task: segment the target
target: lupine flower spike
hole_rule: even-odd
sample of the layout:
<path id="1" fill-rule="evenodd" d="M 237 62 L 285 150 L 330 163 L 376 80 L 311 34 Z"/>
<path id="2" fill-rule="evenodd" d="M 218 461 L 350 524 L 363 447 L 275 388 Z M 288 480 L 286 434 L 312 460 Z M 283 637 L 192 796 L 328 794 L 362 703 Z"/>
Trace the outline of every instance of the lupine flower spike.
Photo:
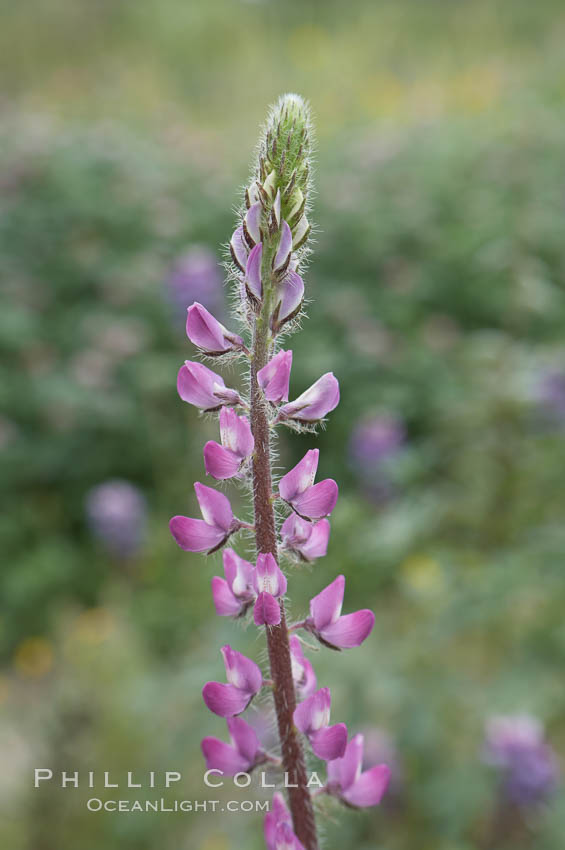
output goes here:
<path id="1" fill-rule="evenodd" d="M 219 617 L 246 618 L 262 630 L 267 644 L 270 670 L 264 674 L 256 662 L 227 645 L 222 648 L 227 682 L 205 682 L 202 692 L 205 704 L 214 714 L 227 719 L 229 741 L 207 736 L 201 743 L 207 767 L 233 775 L 279 759 L 264 752 L 248 719 L 240 716 L 264 687 L 271 689 L 280 741 L 280 766 L 287 776 L 288 806 L 278 791 L 263 826 L 267 850 L 315 850 L 319 848 L 313 801 L 308 788 L 304 744 L 329 765 L 325 793 L 350 806 L 362 807 L 378 803 L 388 781 L 385 765 L 361 773 L 362 737 L 356 736 L 348 743 L 345 723 L 330 724 L 330 690 L 318 687 L 312 662 L 304 655 L 300 629 L 315 636 L 325 646 L 335 649 L 358 647 L 371 633 L 375 616 L 367 610 L 341 615 L 345 581 L 341 575 L 311 601 L 309 616 L 288 629 L 285 603 L 288 586 L 284 563 L 312 562 L 326 555 L 330 534 L 329 517 L 336 505 L 339 487 L 331 477 L 315 483 L 320 451 L 312 449 L 277 481 L 273 481 L 272 446 L 279 425 L 311 433 L 339 403 L 339 381 L 329 371 L 289 402 L 293 350 L 281 348 L 281 339 L 297 329 L 305 300 L 304 263 L 309 253 L 312 131 L 308 105 L 297 95 L 284 95 L 271 110 L 261 136 L 255 166 L 229 246 L 229 276 L 239 303 L 229 329 L 219 322 L 201 302 L 209 304 L 204 295 L 188 308 L 186 333 L 201 356 L 245 363 L 249 371 L 248 394 L 226 385 L 222 376 L 200 362 L 188 360 L 180 367 L 177 383 L 180 398 L 203 412 L 219 414 L 220 438 L 204 446 L 204 469 L 213 480 L 238 482 L 253 499 L 253 523 L 235 518 L 228 497 L 215 488 L 195 483 L 202 519 L 174 516 L 170 524 L 173 539 L 186 551 L 210 553 L 222 547 L 240 530 L 255 535 L 256 564 L 228 548 L 223 551 L 224 576 L 212 577 L 212 603 Z M 285 516 L 280 524 L 273 505 L 277 499 Z"/>

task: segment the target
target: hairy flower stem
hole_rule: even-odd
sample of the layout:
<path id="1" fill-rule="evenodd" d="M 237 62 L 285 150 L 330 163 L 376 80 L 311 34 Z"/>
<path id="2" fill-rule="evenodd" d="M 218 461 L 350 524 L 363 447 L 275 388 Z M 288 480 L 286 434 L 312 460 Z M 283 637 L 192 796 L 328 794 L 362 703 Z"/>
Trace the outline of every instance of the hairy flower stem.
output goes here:
<path id="1" fill-rule="evenodd" d="M 288 775 L 290 808 L 293 821 L 294 832 L 307 850 L 318 850 L 318 844 L 314 812 L 307 781 L 304 753 L 293 722 L 293 715 L 296 705 L 296 698 L 292 673 L 290 650 L 284 603 L 281 598 L 281 623 L 277 626 L 266 627 L 269 658 L 278 728 L 282 751 L 283 768 Z M 270 431 L 265 404 L 257 380 L 257 372 L 268 362 L 268 324 L 262 315 L 256 318 L 251 366 L 251 426 L 255 442 L 255 450 L 253 460 L 253 490 L 257 553 L 270 553 L 277 559 L 277 549 L 275 519 L 271 497 L 272 491 L 270 449 Z"/>

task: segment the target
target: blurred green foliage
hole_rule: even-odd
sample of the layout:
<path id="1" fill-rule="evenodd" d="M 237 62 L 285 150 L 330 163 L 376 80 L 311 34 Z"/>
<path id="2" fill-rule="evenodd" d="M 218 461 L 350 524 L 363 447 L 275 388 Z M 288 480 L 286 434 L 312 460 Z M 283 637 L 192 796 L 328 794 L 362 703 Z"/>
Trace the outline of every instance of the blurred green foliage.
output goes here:
<path id="1" fill-rule="evenodd" d="M 481 850 L 495 805 L 495 779 L 480 762 L 483 721 L 494 712 L 530 711 L 542 719 L 558 752 L 565 741 L 562 671 L 565 661 L 563 554 L 564 421 L 540 401 L 544 375 L 563 369 L 565 316 L 563 214 L 565 192 L 562 45 L 565 17 L 559 3 L 352 3 L 159 3 L 34 3 L 6 9 L 1 56 L 10 92 L 1 127 L 0 275 L 3 281 L 0 317 L 1 647 L 6 669 L 1 682 L 5 817 L 0 842 L 11 850 L 86 848 L 260 848 L 259 816 L 94 816 L 80 797 L 31 789 L 30 768 L 116 770 L 181 769 L 186 798 L 202 797 L 199 737 L 222 734 L 221 723 L 204 710 L 199 688 L 222 671 L 218 649 L 226 641 L 254 655 L 261 650 L 253 632 L 213 618 L 208 581 L 221 567 L 218 555 L 205 561 L 177 550 L 168 533 L 168 517 L 196 509 L 191 482 L 204 476 L 200 449 L 216 428 L 178 400 L 174 384 L 179 363 L 193 354 L 165 299 L 165 282 L 176 259 L 195 243 L 220 253 L 233 227 L 232 211 L 265 106 L 283 89 L 298 89 L 313 100 L 319 131 L 316 251 L 306 278 L 310 303 L 303 331 L 294 338 L 293 395 L 330 368 L 342 382 L 342 401 L 319 438 L 322 472 L 341 484 L 327 559 L 291 577 L 292 609 L 297 616 L 338 571 L 347 574 L 346 608 L 372 605 L 378 616 L 374 635 L 360 651 L 313 657 L 320 684 L 332 686 L 334 716 L 355 728 L 384 727 L 396 742 L 403 782 L 396 798 L 365 814 L 325 810 L 326 846 L 390 850 Z M 140 487 L 150 505 L 148 541 L 137 558 L 121 563 L 91 539 L 83 506 L 90 488 L 110 478 L 125 478 Z M 405 443 L 378 468 L 388 487 L 376 501 L 351 458 L 350 441 L 359 421 L 386 413 L 404 423 Z M 562 850 L 565 804 L 561 792 L 548 808 L 531 814 L 525 836 L 508 838 L 511 849 Z M 313 438 L 283 437 L 280 467 L 296 462 Z"/>

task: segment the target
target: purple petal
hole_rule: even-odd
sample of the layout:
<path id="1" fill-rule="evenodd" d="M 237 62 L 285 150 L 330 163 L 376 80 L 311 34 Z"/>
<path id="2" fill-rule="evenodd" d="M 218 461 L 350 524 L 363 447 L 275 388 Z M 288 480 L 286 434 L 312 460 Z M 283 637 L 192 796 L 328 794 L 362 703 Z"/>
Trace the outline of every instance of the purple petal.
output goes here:
<path id="1" fill-rule="evenodd" d="M 373 628 L 375 620 L 375 614 L 370 610 L 364 609 L 353 613 L 342 616 L 334 623 L 327 626 L 319 630 L 324 640 L 328 643 L 338 648 L 345 649 L 357 647 L 361 645 L 371 632 Z"/>
<path id="2" fill-rule="evenodd" d="M 293 317 L 298 311 L 302 303 L 304 295 L 304 282 L 300 275 L 292 270 L 288 272 L 279 286 L 279 300 L 278 323 L 281 324 Z"/>
<path id="3" fill-rule="evenodd" d="M 224 572 L 229 585 L 235 597 L 247 595 L 251 592 L 254 574 L 254 568 L 252 564 L 242 558 L 232 549 L 228 548 L 223 551 L 223 558 Z"/>
<path id="4" fill-rule="evenodd" d="M 187 335 L 192 342 L 204 351 L 222 353 L 243 345 L 243 340 L 239 336 L 232 334 L 211 315 L 208 310 L 199 303 L 196 302 L 188 308 L 186 327 Z"/>
<path id="5" fill-rule="evenodd" d="M 231 530 L 234 518 L 229 499 L 222 493 L 198 482 L 195 482 L 194 487 L 202 515 L 206 523 L 221 529 L 226 533 Z"/>
<path id="6" fill-rule="evenodd" d="M 322 376 L 309 388 L 296 399 L 282 407 L 279 412 L 280 419 L 293 418 L 299 421 L 310 422 L 320 420 L 336 407 L 339 402 L 339 385 L 333 373 L 327 373 Z"/>
<path id="7" fill-rule="evenodd" d="M 301 643 L 299 639 L 296 635 L 291 635 L 289 640 L 291 656 L 291 662 L 293 678 L 301 697 L 304 701 L 316 691 L 316 675 L 313 667 L 309 660 L 304 656 Z"/>
<path id="8" fill-rule="evenodd" d="M 303 845 L 296 836 L 290 825 L 286 822 L 281 822 L 276 826 L 275 839 L 275 850 L 305 850 Z"/>
<path id="9" fill-rule="evenodd" d="M 280 350 L 257 374 L 257 380 L 264 393 L 266 399 L 271 402 L 276 403 L 288 400 L 289 384 L 292 361 L 292 351 L 288 351 Z"/>
<path id="10" fill-rule="evenodd" d="M 276 599 L 268 592 L 262 591 L 257 597 L 254 608 L 254 621 L 257 626 L 266 625 L 278 625 L 281 620 L 280 606 Z"/>
<path id="11" fill-rule="evenodd" d="M 297 728 L 304 734 L 309 735 L 328 725 L 330 717 L 331 697 L 329 688 L 322 688 L 297 706 L 294 712 L 293 721 Z"/>
<path id="12" fill-rule="evenodd" d="M 205 703 L 209 710 L 221 717 L 228 717 L 237 715 L 244 711 L 251 700 L 253 695 L 230 684 L 214 682 L 208 682 L 204 687 L 202 693 Z"/>
<path id="13" fill-rule="evenodd" d="M 255 731 L 243 718 L 234 718 L 227 719 L 227 724 L 230 735 L 234 745 L 239 753 L 247 760 L 248 766 L 254 765 L 258 753 L 260 749 L 259 741 Z"/>
<path id="14" fill-rule="evenodd" d="M 262 205 L 259 200 L 251 205 L 245 216 L 245 222 L 247 231 L 255 245 L 261 242 L 261 227 Z"/>
<path id="15" fill-rule="evenodd" d="M 232 409 L 224 408 L 220 412 L 220 432 L 222 444 L 237 455 L 242 459 L 248 457 L 253 453 L 254 447 L 254 441 L 248 419 L 244 416 L 240 417 Z"/>
<path id="16" fill-rule="evenodd" d="M 230 242 L 230 251 L 235 264 L 237 265 L 242 272 L 245 272 L 247 263 L 248 251 L 243 232 L 243 227 L 239 226 L 235 231 Z"/>
<path id="17" fill-rule="evenodd" d="M 285 548 L 299 550 L 309 539 L 313 525 L 296 514 L 292 512 L 285 520 L 281 528 L 281 538 Z"/>
<path id="18" fill-rule="evenodd" d="M 338 781 L 341 788 L 342 794 L 353 785 L 360 775 L 363 756 L 363 750 L 364 740 L 363 735 L 357 734 L 348 743 L 343 757 L 337 761 L 328 763 L 328 778 L 332 781 Z"/>
<path id="19" fill-rule="evenodd" d="M 216 548 L 226 539 L 226 535 L 223 530 L 209 525 L 202 520 L 190 518 L 182 516 L 175 516 L 170 521 L 169 525 L 171 533 L 178 545 L 186 551 L 195 552 L 207 552 Z"/>
<path id="20" fill-rule="evenodd" d="M 326 555 L 330 533 L 330 524 L 327 519 L 324 519 L 311 525 L 311 532 L 309 538 L 299 549 L 301 555 L 307 561 L 312 561 Z"/>
<path id="21" fill-rule="evenodd" d="M 281 792 L 274 792 L 271 809 L 266 815 L 264 821 L 264 836 L 267 850 L 276 850 L 276 830 L 279 823 L 285 822 L 291 824 L 291 817 Z"/>
<path id="22" fill-rule="evenodd" d="M 239 456 L 229 449 L 224 447 L 213 441 L 209 441 L 204 447 L 203 453 L 206 473 L 210 475 L 217 480 L 226 480 L 238 474 L 242 462 Z"/>
<path id="23" fill-rule="evenodd" d="M 212 579 L 212 593 L 215 609 L 218 616 L 238 616 L 242 607 L 241 603 L 232 592 L 227 581 L 221 577 L 215 576 Z"/>
<path id="24" fill-rule="evenodd" d="M 287 582 L 286 578 L 278 566 L 273 555 L 269 553 L 262 553 L 258 555 L 255 573 L 255 587 L 258 593 L 263 591 L 277 597 L 284 595 L 287 589 Z"/>
<path id="25" fill-rule="evenodd" d="M 249 289 L 253 296 L 260 300 L 262 296 L 262 282 L 261 275 L 262 253 L 262 243 L 260 242 L 252 249 L 249 255 L 246 268 L 246 281 Z"/>
<path id="26" fill-rule="evenodd" d="M 379 803 L 388 786 L 390 778 L 390 768 L 385 764 L 380 764 L 362 773 L 359 777 L 342 795 L 345 800 L 352 805 L 358 807 L 367 807 L 375 805 Z"/>
<path id="27" fill-rule="evenodd" d="M 213 391 L 216 401 L 216 407 L 220 405 L 237 405 L 243 403 L 237 391 L 226 387 L 223 383 L 221 384 L 215 383 L 213 387 Z"/>
<path id="28" fill-rule="evenodd" d="M 278 249 L 273 263 L 273 267 L 275 271 L 285 267 L 288 261 L 292 246 L 292 234 L 289 226 L 287 222 L 283 219 L 281 230 L 281 234 Z"/>
<path id="29" fill-rule="evenodd" d="M 228 682 L 232 685 L 253 695 L 257 693 L 262 687 L 262 676 L 261 671 L 256 663 L 242 654 L 232 649 L 229 645 L 225 645 L 221 650 L 224 660 Z"/>
<path id="30" fill-rule="evenodd" d="M 192 404 L 204 410 L 216 408 L 220 403 L 214 393 L 215 386 L 225 387 L 223 379 L 201 363 L 186 361 L 179 371 L 177 379 L 177 387 L 178 393 L 182 400 Z"/>
<path id="31" fill-rule="evenodd" d="M 316 629 L 321 630 L 326 628 L 337 621 L 341 612 L 345 587 L 345 576 L 339 575 L 335 580 L 310 601 L 310 614 L 314 622 Z"/>
<path id="32" fill-rule="evenodd" d="M 326 479 L 312 486 L 303 494 L 299 496 L 291 502 L 292 506 L 301 516 L 313 519 L 319 519 L 328 516 L 333 510 L 337 501 L 338 495 L 338 487 L 336 482 L 332 479 Z"/>
<path id="33" fill-rule="evenodd" d="M 282 499 L 290 503 L 312 486 L 317 470 L 319 455 L 319 449 L 314 449 L 308 451 L 298 464 L 281 478 L 279 485 L 279 492 Z"/>
<path id="34" fill-rule="evenodd" d="M 345 751 L 347 743 L 347 727 L 343 722 L 335 725 L 323 728 L 312 734 L 309 740 L 314 754 L 319 758 L 327 761 L 342 757 Z"/>
<path id="35" fill-rule="evenodd" d="M 228 776 L 233 776 L 238 773 L 247 771 L 251 763 L 233 747 L 222 741 L 214 737 L 205 737 L 201 743 L 201 747 L 206 763 L 207 770 L 219 770 Z"/>
<path id="36" fill-rule="evenodd" d="M 316 691 L 317 685 L 317 678 L 312 664 L 306 657 L 304 660 L 304 675 L 303 680 L 299 683 L 300 694 L 301 698 L 305 699 L 312 695 Z"/>

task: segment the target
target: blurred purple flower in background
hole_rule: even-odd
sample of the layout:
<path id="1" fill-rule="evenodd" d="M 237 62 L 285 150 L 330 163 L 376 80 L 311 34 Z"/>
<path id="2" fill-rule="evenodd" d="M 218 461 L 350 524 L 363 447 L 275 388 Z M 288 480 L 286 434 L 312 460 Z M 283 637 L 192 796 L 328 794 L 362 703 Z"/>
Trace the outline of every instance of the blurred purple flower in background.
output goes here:
<path id="1" fill-rule="evenodd" d="M 557 423 L 565 423 L 565 372 L 549 371 L 542 375 L 537 387 L 537 398 L 545 414 Z"/>
<path id="2" fill-rule="evenodd" d="M 363 483 L 367 495 L 376 501 L 382 501 L 391 495 L 392 485 L 386 470 L 386 462 L 395 456 L 403 447 L 405 440 L 405 428 L 403 422 L 397 417 L 388 413 L 382 413 L 360 421 L 354 428 L 350 439 L 349 452 L 352 465 L 356 473 Z"/>
<path id="3" fill-rule="evenodd" d="M 556 755 L 546 741 L 543 726 L 537 718 L 523 713 L 523 715 L 495 716 L 488 720 L 486 726 L 484 752 L 485 761 L 500 771 L 502 782 L 502 792 L 508 801 L 519 806 L 533 805 L 547 799 L 555 789 L 558 781 L 559 771 Z"/>
<path id="4" fill-rule="evenodd" d="M 147 515 L 146 499 L 137 487 L 126 481 L 117 479 L 108 481 L 96 486 L 89 491 L 86 498 L 86 515 L 89 526 L 94 537 L 115 557 L 126 559 L 134 557 L 139 553 L 145 538 Z"/>
<path id="5" fill-rule="evenodd" d="M 224 310 L 224 292 L 221 272 L 217 257 L 214 253 L 204 246 L 194 245 L 176 261 L 165 281 L 166 296 L 173 308 L 175 320 L 184 328 L 188 307 L 196 301 L 218 317 L 222 317 Z"/>
<path id="6" fill-rule="evenodd" d="M 394 740 L 386 730 L 378 727 L 371 727 L 363 730 L 364 744 L 362 771 L 368 770 L 376 764 L 386 763 L 390 770 L 390 779 L 386 801 L 390 803 L 393 796 L 400 794 L 402 784 L 400 763 L 396 746 Z"/>

